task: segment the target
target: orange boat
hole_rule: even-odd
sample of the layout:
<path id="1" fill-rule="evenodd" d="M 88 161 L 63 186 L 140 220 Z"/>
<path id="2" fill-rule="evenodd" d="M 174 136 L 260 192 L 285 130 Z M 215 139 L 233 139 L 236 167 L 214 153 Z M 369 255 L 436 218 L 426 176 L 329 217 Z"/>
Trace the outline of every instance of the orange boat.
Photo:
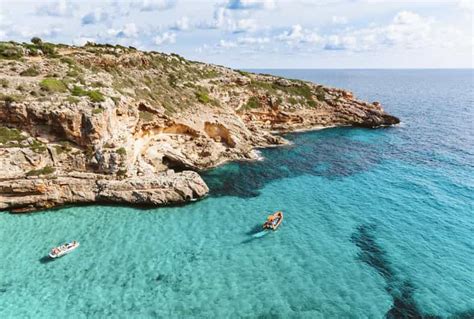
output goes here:
<path id="1" fill-rule="evenodd" d="M 283 220 L 283 213 L 280 211 L 278 211 L 273 214 L 267 217 L 267 219 L 263 225 L 263 228 L 266 229 L 276 230 L 279 227 Z"/>

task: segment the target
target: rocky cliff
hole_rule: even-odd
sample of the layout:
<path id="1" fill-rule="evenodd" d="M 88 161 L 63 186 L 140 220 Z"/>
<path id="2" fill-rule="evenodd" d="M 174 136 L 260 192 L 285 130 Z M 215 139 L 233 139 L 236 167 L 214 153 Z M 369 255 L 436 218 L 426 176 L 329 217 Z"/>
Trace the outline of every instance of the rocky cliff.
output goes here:
<path id="1" fill-rule="evenodd" d="M 99 202 L 159 205 L 191 201 L 206 195 L 208 188 L 197 172 L 231 160 L 256 159 L 254 148 L 285 144 L 285 140 L 274 133 L 326 126 L 358 126 L 371 128 L 399 123 L 398 119 L 384 112 L 380 104 L 357 100 L 350 92 L 313 83 L 268 75 L 254 74 L 187 60 L 177 55 L 138 51 L 130 47 L 91 44 L 81 47 L 48 44 L 37 39 L 31 44 L 0 41 L 0 210 L 29 211 L 70 203 L 88 203 Z"/>

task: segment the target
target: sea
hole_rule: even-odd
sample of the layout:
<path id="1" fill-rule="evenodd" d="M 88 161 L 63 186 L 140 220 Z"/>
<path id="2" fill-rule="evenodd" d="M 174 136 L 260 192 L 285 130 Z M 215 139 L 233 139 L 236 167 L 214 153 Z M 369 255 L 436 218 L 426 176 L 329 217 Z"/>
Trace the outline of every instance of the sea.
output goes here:
<path id="1" fill-rule="evenodd" d="M 381 102 L 385 110 L 401 119 L 401 125 L 375 129 L 342 127 L 285 135 L 292 145 L 260 150 L 262 161 L 231 163 L 203 173 L 210 188 L 209 197 L 184 206 L 146 209 L 123 206 L 72 206 L 30 214 L 0 214 L 0 318 L 386 318 L 474 318 L 474 70 L 254 70 L 351 90 L 359 99 Z M 52 247 L 71 240 L 78 240 L 81 246 L 71 254 L 53 261 L 46 257 Z M 275 210 L 284 211 L 284 221 L 276 231 L 262 233 L 261 224 Z"/>

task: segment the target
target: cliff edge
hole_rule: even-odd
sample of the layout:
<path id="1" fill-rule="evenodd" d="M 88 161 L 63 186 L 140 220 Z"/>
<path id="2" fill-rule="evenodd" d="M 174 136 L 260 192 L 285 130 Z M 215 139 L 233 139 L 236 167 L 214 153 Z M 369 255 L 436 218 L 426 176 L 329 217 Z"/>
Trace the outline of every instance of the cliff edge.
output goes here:
<path id="1" fill-rule="evenodd" d="M 19 212 L 48 208 L 69 203 L 125 203 L 145 205 L 159 205 L 181 203 L 194 200 L 207 195 L 208 187 L 197 172 L 233 160 L 256 159 L 254 148 L 285 144 L 285 140 L 274 133 L 328 126 L 356 126 L 372 128 L 400 123 L 397 118 L 386 113 L 378 102 L 370 103 L 357 100 L 351 92 L 304 81 L 287 79 L 271 75 L 255 74 L 187 60 L 177 55 L 138 51 L 134 48 L 89 43 L 82 47 L 50 44 L 34 38 L 33 44 L 0 41 L 0 210 Z"/>

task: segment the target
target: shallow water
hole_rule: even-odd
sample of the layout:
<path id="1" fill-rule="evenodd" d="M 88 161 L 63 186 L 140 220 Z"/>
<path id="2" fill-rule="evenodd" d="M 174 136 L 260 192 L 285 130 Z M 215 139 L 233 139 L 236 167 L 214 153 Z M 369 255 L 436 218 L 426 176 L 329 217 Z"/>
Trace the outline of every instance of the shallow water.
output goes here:
<path id="1" fill-rule="evenodd" d="M 209 172 L 204 176 L 211 188 L 211 196 L 188 206 L 145 210 L 111 206 L 81 206 L 25 215 L 0 214 L 0 317 L 50 317 L 99 318 L 109 315 L 121 317 L 200 317 L 323 318 L 334 317 L 357 318 L 398 318 L 403 316 L 474 317 L 474 209 L 473 70 L 403 70 L 397 71 L 337 70 L 272 70 L 271 72 L 350 89 L 363 99 L 382 101 L 386 110 L 402 119 L 401 126 L 377 130 L 338 128 L 285 136 L 293 142 L 292 146 L 262 150 L 265 160 L 252 163 L 233 163 Z M 45 257 L 51 247 L 74 238 L 82 244 L 74 253 L 50 263 Z M 259 226 L 270 211 L 284 210 L 285 220 L 276 232 L 262 233 Z"/>

